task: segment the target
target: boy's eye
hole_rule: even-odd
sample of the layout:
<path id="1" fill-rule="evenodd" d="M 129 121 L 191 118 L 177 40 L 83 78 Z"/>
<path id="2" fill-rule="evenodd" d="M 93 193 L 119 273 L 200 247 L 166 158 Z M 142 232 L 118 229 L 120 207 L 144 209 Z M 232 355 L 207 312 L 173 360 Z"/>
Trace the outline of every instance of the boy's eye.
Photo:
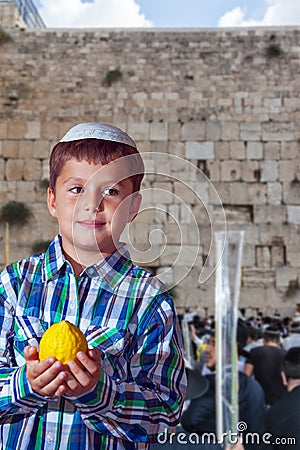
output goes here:
<path id="1" fill-rule="evenodd" d="M 108 188 L 103 191 L 103 195 L 108 196 L 116 196 L 120 193 L 119 192 L 117 189 L 113 188 Z"/>
<path id="2" fill-rule="evenodd" d="M 71 188 L 69 191 L 73 193 L 78 194 L 82 191 L 82 187 L 78 186 L 74 186 L 76 187 Z"/>

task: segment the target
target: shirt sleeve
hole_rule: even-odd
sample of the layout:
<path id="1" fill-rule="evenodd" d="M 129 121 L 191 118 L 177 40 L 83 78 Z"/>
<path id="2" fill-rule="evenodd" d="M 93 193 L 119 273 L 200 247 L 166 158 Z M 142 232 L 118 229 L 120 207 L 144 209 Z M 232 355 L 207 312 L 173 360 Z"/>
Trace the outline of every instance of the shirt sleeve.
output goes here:
<path id="1" fill-rule="evenodd" d="M 95 390 L 79 398 L 74 402 L 87 426 L 95 431 L 127 440 L 155 442 L 158 434 L 173 431 L 178 424 L 185 394 L 186 382 L 183 359 L 181 335 L 178 322 L 171 299 L 161 295 L 155 301 L 151 312 L 147 311 L 147 318 L 143 317 L 139 324 L 128 364 L 128 373 L 126 381 L 119 381 L 109 376 L 103 371 L 99 382 Z"/>
<path id="2" fill-rule="evenodd" d="M 13 347 L 14 330 L 13 319 L 16 294 L 14 287 L 15 281 L 13 278 L 13 271 L 9 272 L 6 268 L 0 275 L 0 419 L 9 415 L 31 413 L 41 408 L 46 402 L 44 398 L 33 392 L 29 383 L 26 377 L 26 366 L 18 367 L 16 363 Z"/>

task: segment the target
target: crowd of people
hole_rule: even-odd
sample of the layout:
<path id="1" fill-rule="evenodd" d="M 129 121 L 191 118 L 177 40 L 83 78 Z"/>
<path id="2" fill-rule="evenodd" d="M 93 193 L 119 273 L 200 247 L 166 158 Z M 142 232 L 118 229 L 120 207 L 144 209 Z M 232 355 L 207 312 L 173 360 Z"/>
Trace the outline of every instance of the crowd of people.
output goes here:
<path id="1" fill-rule="evenodd" d="M 239 371 L 238 382 L 238 398 L 239 420 L 246 424 L 247 436 L 251 436 L 241 447 L 247 450 L 258 449 L 300 449 L 300 416 L 297 411 L 300 404 L 300 321 L 287 317 L 281 319 L 277 313 L 274 317 L 260 315 L 246 318 L 243 309 L 239 313 L 237 328 L 237 355 Z M 215 320 L 213 315 L 203 319 L 195 313 L 188 311 L 179 319 L 188 323 L 189 330 L 190 360 L 186 361 L 187 365 L 188 390 L 178 433 L 187 433 L 191 436 L 198 435 L 206 438 L 201 440 L 200 448 L 221 448 L 223 446 L 207 438 L 216 433 L 216 369 Z M 182 448 L 174 438 L 174 444 L 168 447 L 177 448 Z M 194 443 L 186 442 L 184 448 L 194 448 Z"/>

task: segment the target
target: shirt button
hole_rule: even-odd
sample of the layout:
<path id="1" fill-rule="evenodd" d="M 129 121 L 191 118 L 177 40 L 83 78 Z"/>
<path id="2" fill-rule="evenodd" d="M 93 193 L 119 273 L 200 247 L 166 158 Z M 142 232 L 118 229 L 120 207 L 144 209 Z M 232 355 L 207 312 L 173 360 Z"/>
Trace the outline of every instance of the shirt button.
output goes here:
<path id="1" fill-rule="evenodd" d="M 122 342 L 118 341 L 117 341 L 113 344 L 113 348 L 117 351 L 121 350 L 122 346 Z"/>
<path id="2" fill-rule="evenodd" d="M 46 441 L 49 443 L 53 441 L 53 434 L 51 433 L 47 433 L 46 437 Z"/>
<path id="3" fill-rule="evenodd" d="M 71 309 L 75 309 L 76 303 L 73 301 L 70 302 L 70 307 Z"/>
<path id="4" fill-rule="evenodd" d="M 24 338 L 25 334 L 23 330 L 21 328 L 18 332 L 18 334 L 20 338 Z"/>
<path id="5" fill-rule="evenodd" d="M 88 269 L 87 267 L 87 271 L 88 275 L 93 276 L 95 273 L 95 269 L 93 267 L 89 267 Z"/>

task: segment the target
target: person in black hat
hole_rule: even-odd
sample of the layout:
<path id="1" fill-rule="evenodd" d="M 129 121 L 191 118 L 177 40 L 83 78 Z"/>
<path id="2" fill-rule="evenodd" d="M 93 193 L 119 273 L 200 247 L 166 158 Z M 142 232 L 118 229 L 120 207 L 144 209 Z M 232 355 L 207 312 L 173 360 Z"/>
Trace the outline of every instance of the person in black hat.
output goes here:
<path id="1" fill-rule="evenodd" d="M 283 380 L 287 387 L 287 393 L 275 404 L 264 413 L 261 421 L 262 425 L 261 434 L 270 435 L 269 442 L 265 442 L 264 447 L 262 444 L 261 449 L 277 449 L 294 450 L 300 448 L 300 416 L 299 412 L 300 408 L 300 347 L 293 347 L 285 355 L 283 363 Z"/>
<path id="2" fill-rule="evenodd" d="M 281 374 L 282 370 L 282 365 L 285 352 L 280 346 L 280 332 L 275 328 L 269 327 L 264 331 L 263 340 L 263 345 L 252 349 L 246 362 L 244 372 L 249 376 L 254 375 L 255 379 L 260 383 L 264 391 L 267 405 L 271 405 L 281 398 L 287 390 L 283 383 Z"/>
<path id="3" fill-rule="evenodd" d="M 197 370 L 191 369 L 187 367 L 186 366 L 187 384 L 187 388 L 186 393 L 185 400 L 192 400 L 201 397 L 206 393 L 209 388 L 209 382 L 207 378 L 201 375 L 201 373 Z"/>

